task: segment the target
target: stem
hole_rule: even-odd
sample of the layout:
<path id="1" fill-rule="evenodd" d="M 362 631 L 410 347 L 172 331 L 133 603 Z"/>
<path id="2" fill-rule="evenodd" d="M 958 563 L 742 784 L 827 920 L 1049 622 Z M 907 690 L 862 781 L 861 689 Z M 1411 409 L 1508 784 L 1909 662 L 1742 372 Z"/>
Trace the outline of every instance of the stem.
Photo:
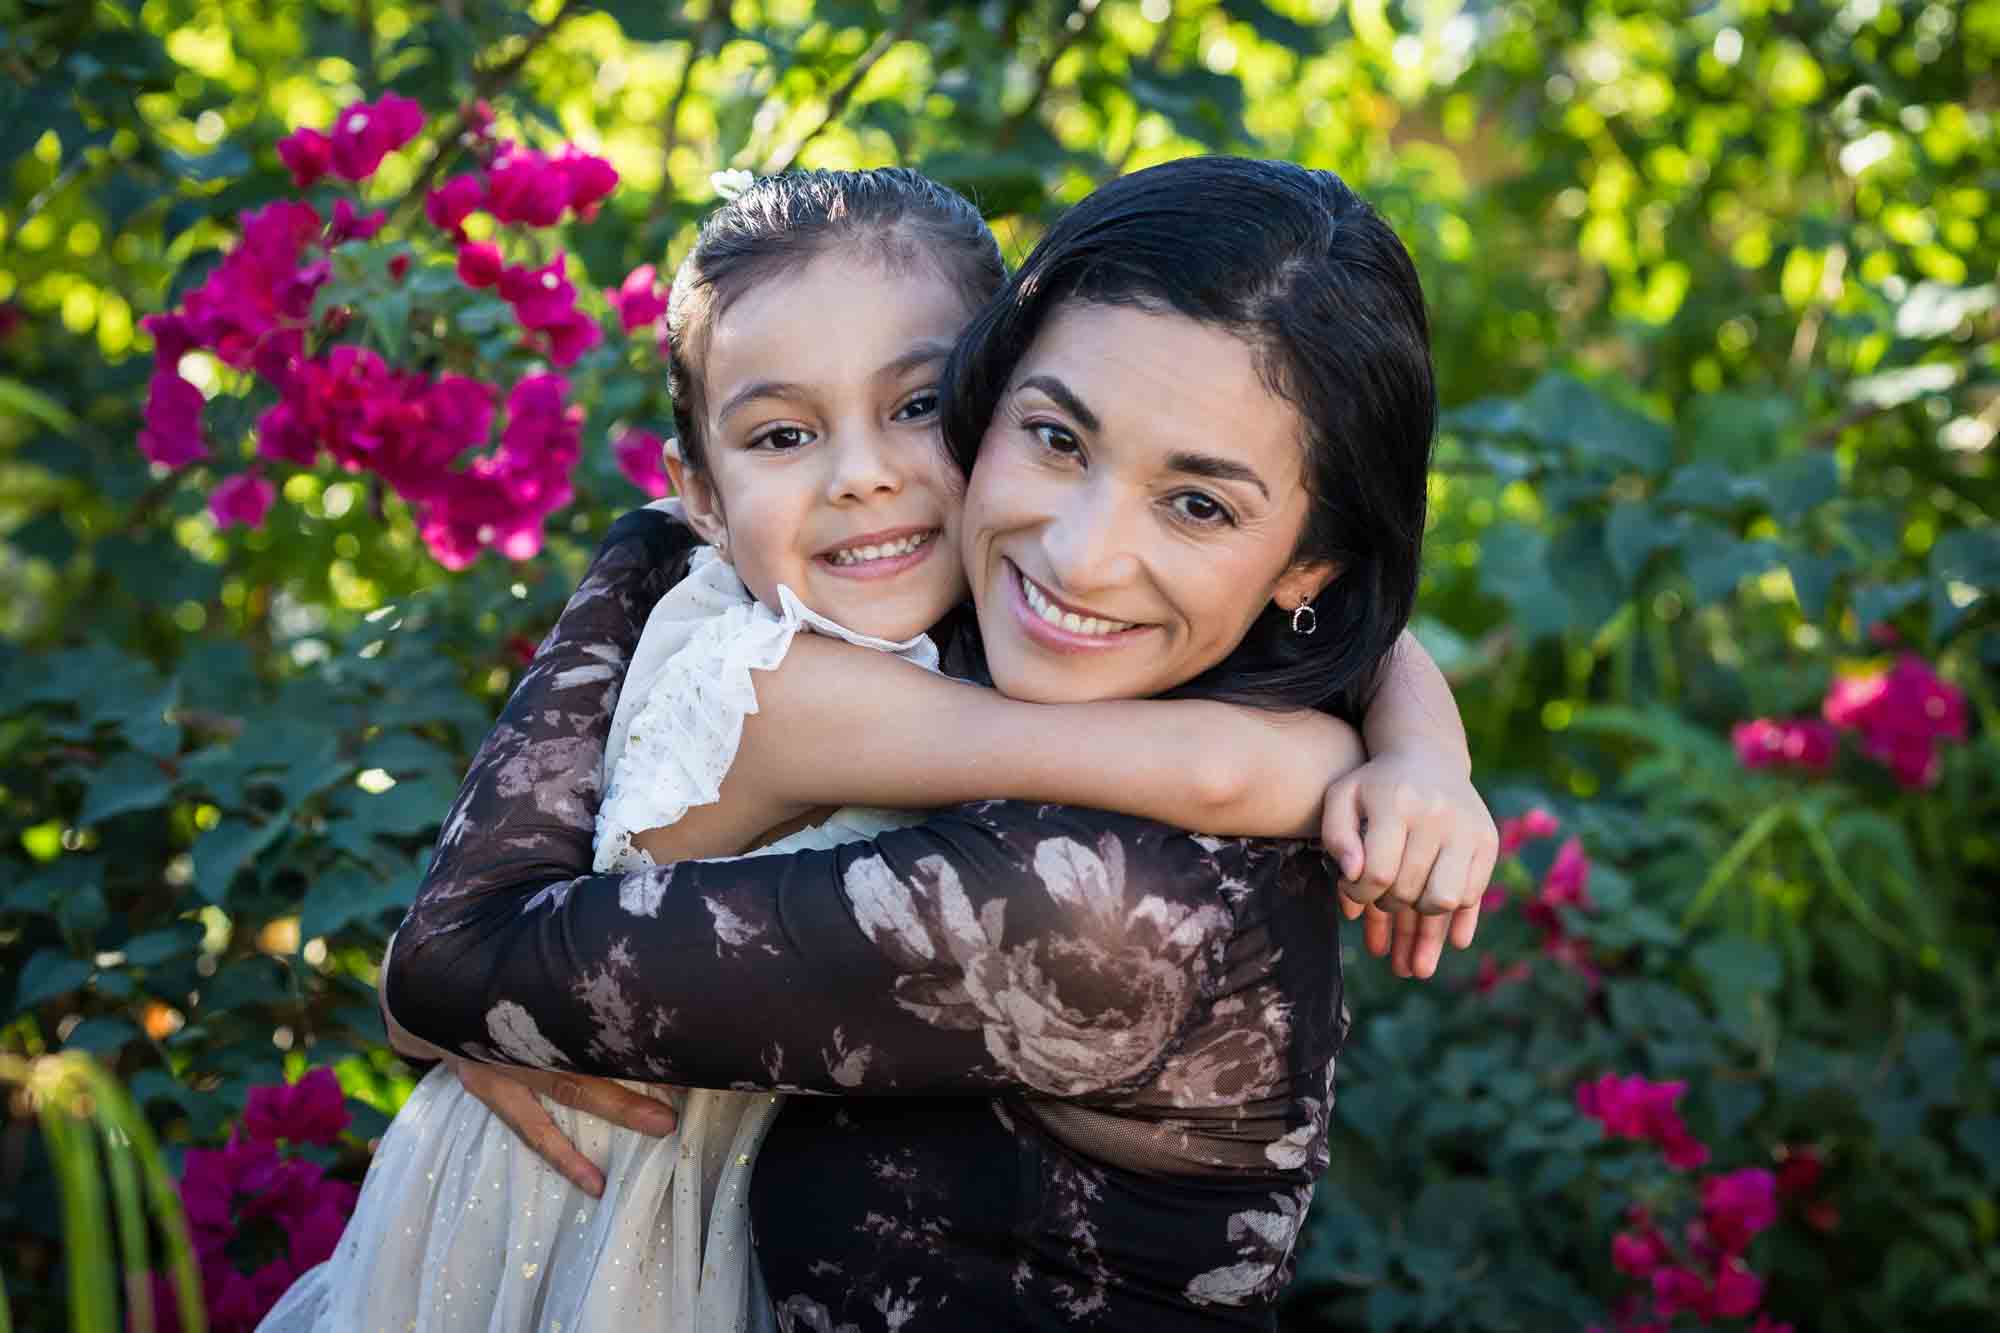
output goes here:
<path id="1" fill-rule="evenodd" d="M 1051 83 L 1054 68 L 1061 58 L 1089 30 L 1099 6 L 1098 0 L 1079 0 L 1078 5 L 1065 19 L 1054 46 L 1038 67 L 1031 93 L 1024 105 L 1001 125 L 993 140 L 994 151 L 1003 151 L 1009 148 L 1022 127 L 1035 115 Z"/>
<path id="2" fill-rule="evenodd" d="M 1818 821 L 1801 816 L 1796 820 L 1810 848 L 1819 861 L 1836 895 L 1856 916 L 1864 927 L 1886 943 L 1906 952 L 1912 948 L 1908 939 L 1878 915 L 1848 877 Z"/>
<path id="3" fill-rule="evenodd" d="M 1792 811 L 1791 805 L 1781 803 L 1766 810 L 1749 825 L 1711 871 L 1683 916 L 1683 928 L 1692 927 L 1704 916 L 1723 887 L 1749 857 L 1776 829 Z"/>
<path id="4" fill-rule="evenodd" d="M 115 1329 L 111 1241 L 104 1214 L 103 1184 L 95 1138 L 55 1096 L 44 1098 L 40 1117 L 61 1188 L 65 1258 L 69 1271 L 69 1301 L 73 1327 L 91 1331 Z"/>
<path id="5" fill-rule="evenodd" d="M 905 39 L 923 14 L 924 7 L 921 3 L 904 5 L 897 25 L 880 33 L 863 53 L 847 76 L 829 97 L 825 113 L 813 128 L 780 149 L 767 160 L 762 174 L 773 175 L 782 172 L 794 162 L 802 149 L 838 120 L 861 83 L 883 56 L 898 43 Z"/>
<path id="6" fill-rule="evenodd" d="M 690 90 L 695 66 L 705 53 L 709 37 L 717 21 L 712 13 L 703 23 L 689 44 L 686 60 L 663 117 L 661 150 L 662 186 L 652 209 L 651 220 L 657 221 L 665 216 L 674 196 L 671 168 L 671 155 L 679 145 L 678 120 L 686 98 Z"/>

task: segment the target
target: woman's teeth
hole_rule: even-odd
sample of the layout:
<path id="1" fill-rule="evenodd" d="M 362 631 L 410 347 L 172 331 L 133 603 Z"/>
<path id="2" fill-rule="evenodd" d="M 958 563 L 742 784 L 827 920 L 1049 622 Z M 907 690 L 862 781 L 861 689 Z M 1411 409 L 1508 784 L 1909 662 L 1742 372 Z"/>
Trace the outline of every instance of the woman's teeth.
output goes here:
<path id="1" fill-rule="evenodd" d="M 1133 628 L 1133 623 L 1081 616 L 1058 607 L 1024 574 L 1020 574 L 1020 581 L 1027 604 L 1044 621 L 1071 633 L 1089 636 L 1105 636 Z"/>
<path id="2" fill-rule="evenodd" d="M 912 553 L 935 538 L 937 529 L 885 543 L 842 549 L 827 557 L 833 565 L 852 565 L 882 559 L 895 558 Z"/>

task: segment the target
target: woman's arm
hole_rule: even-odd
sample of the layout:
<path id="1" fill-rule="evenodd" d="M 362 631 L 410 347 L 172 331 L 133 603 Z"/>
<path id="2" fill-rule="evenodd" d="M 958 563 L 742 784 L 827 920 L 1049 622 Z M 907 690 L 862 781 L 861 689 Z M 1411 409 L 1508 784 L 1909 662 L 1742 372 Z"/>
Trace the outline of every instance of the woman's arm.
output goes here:
<path id="1" fill-rule="evenodd" d="M 1317 712 L 1273 713 L 1203 701 L 1130 701 L 1054 705 L 1026 703 L 919 668 L 893 656 L 816 635 L 800 635 L 777 670 L 755 675 L 759 712 L 747 719 L 731 777 L 800 809 L 843 804 L 925 808 L 987 798 L 1037 800 L 1115 811 L 1207 833 L 1280 837 L 1317 836 L 1328 785 L 1365 761 L 1356 730 Z"/>

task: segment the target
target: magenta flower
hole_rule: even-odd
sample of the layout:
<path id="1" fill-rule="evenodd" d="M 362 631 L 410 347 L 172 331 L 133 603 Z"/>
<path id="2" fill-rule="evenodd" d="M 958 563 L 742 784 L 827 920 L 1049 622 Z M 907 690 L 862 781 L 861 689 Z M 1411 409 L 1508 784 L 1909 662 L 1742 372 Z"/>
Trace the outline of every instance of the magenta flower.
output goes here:
<path id="1" fill-rule="evenodd" d="M 1670 1256 L 1663 1237 L 1650 1226 L 1640 1231 L 1619 1232 L 1613 1239 L 1612 1248 L 1613 1263 L 1620 1273 L 1635 1277 L 1647 1277 L 1667 1262 Z"/>
<path id="2" fill-rule="evenodd" d="M 434 225 L 456 237 L 463 238 L 462 225 L 466 217 L 483 207 L 485 202 L 485 189 L 478 176 L 466 174 L 454 177 L 427 195 L 425 205 L 426 215 Z"/>
<path id="3" fill-rule="evenodd" d="M 312 1068 L 296 1084 L 255 1087 L 249 1091 L 243 1118 L 243 1132 L 252 1139 L 265 1141 L 286 1140 L 295 1143 L 333 1144 L 351 1121 L 340 1086 L 329 1068 Z"/>
<path id="4" fill-rule="evenodd" d="M 331 131 L 331 163 L 334 173 L 350 181 L 366 180 L 378 168 L 383 157 L 415 138 L 422 131 L 425 119 L 421 104 L 391 92 L 374 103 L 357 103 L 340 112 Z"/>
<path id="5" fill-rule="evenodd" d="M 372 238 L 387 221 L 386 211 L 380 210 L 361 216 L 347 199 L 341 197 L 335 204 L 333 220 L 328 229 L 327 241 L 330 246 L 337 246 L 349 240 L 366 240 Z"/>
<path id="6" fill-rule="evenodd" d="M 206 400 L 195 385 L 174 373 L 158 372 L 151 377 L 145 412 L 145 425 L 138 437 L 139 448 L 148 460 L 176 470 L 209 455 L 201 427 L 201 416 Z"/>
<path id="7" fill-rule="evenodd" d="M 516 318 L 525 329 L 538 330 L 565 323 L 574 310 L 576 292 L 566 275 L 566 255 L 559 251 L 546 266 L 533 270 L 524 266 L 510 266 L 501 273 L 498 285 L 500 295 L 514 307 Z"/>
<path id="8" fill-rule="evenodd" d="M 488 172 L 487 207 L 497 221 L 543 227 L 552 226 L 559 220 L 571 197 L 570 175 L 544 155 L 531 149 L 514 148 L 499 155 Z"/>
<path id="9" fill-rule="evenodd" d="M 1690 1269 L 1677 1267 L 1663 1267 L 1652 1272 L 1651 1279 L 1654 1296 L 1654 1310 L 1659 1317 L 1670 1320 L 1680 1313 L 1691 1313 L 1699 1317 L 1707 1315 L 1710 1306 L 1708 1286 L 1700 1274 Z"/>
<path id="10" fill-rule="evenodd" d="M 1588 911 L 1595 911 L 1595 905 L 1588 892 L 1590 865 L 1579 838 L 1573 836 L 1563 844 L 1543 881 L 1541 899 L 1548 906 L 1571 906 Z"/>
<path id="11" fill-rule="evenodd" d="M 498 282 L 505 267 L 501 254 L 495 246 L 480 241 L 463 245 L 458 252 L 456 269 L 461 280 L 469 287 L 479 289 L 491 286 Z"/>
<path id="12" fill-rule="evenodd" d="M 284 165 L 290 170 L 294 186 L 300 189 L 308 188 L 325 175 L 331 166 L 332 156 L 332 141 L 317 129 L 303 128 L 277 142 L 277 151 Z"/>
<path id="13" fill-rule="evenodd" d="M 155 340 L 155 368 L 161 372 L 176 373 L 183 355 L 200 345 L 195 332 L 184 318 L 171 312 L 145 316 L 139 323 Z"/>
<path id="14" fill-rule="evenodd" d="M 643 326 L 653 324 L 666 313 L 668 305 L 666 294 L 659 290 L 655 265 L 647 264 L 634 269 L 623 281 L 611 301 L 618 314 L 622 328 L 628 333 Z"/>
<path id="15" fill-rule="evenodd" d="M 1687 1170 L 1707 1162 L 1708 1148 L 1690 1135 L 1676 1108 L 1688 1085 L 1683 1081 L 1655 1083 L 1642 1077 L 1608 1074 L 1578 1086 L 1575 1093 L 1576 1105 L 1583 1114 L 1599 1121 L 1609 1137 L 1650 1142 L 1662 1148 L 1669 1165 Z"/>
<path id="16" fill-rule="evenodd" d="M 1559 825 L 1554 816 L 1544 809 L 1537 807 L 1518 817 L 1502 820 L 1499 827 L 1500 840 L 1499 855 L 1503 857 L 1517 852 L 1526 842 L 1552 836 L 1558 831 Z"/>
<path id="17" fill-rule="evenodd" d="M 1760 1168 L 1748 1168 L 1703 1179 L 1700 1189 L 1702 1222 L 1707 1234 L 1725 1254 L 1741 1254 L 1754 1236 L 1774 1223 L 1777 1217 L 1777 1182 L 1773 1172 Z"/>
<path id="18" fill-rule="evenodd" d="M 603 332 L 599 322 L 572 307 L 562 319 L 540 330 L 546 336 L 549 358 L 554 367 L 565 368 L 571 366 L 588 350 L 602 342 Z"/>
<path id="19" fill-rule="evenodd" d="M 1764 1284 L 1758 1276 L 1739 1260 L 1732 1260 L 1724 1264 L 1716 1277 L 1711 1306 L 1713 1314 L 1725 1318 L 1744 1318 L 1756 1311 L 1763 1298 Z"/>
<path id="20" fill-rule="evenodd" d="M 1780 720 L 1758 719 L 1737 724 L 1731 731 L 1731 740 L 1739 761 L 1745 769 L 1797 768 L 1822 773 L 1831 767 L 1837 752 L 1837 732 L 1831 724 L 1809 719 Z"/>
<path id="21" fill-rule="evenodd" d="M 658 499 L 670 493 L 673 488 L 663 462 L 664 440 L 649 432 L 635 428 L 625 428 L 614 442 L 614 456 L 620 471 L 628 480 L 651 498 Z"/>
<path id="22" fill-rule="evenodd" d="M 1964 696 L 1916 655 L 1905 653 L 1889 671 L 1835 679 L 1823 701 L 1822 713 L 1829 724 L 1858 731 L 1863 752 L 1888 767 L 1899 784 L 1913 789 L 1933 785 L 1941 772 L 1938 743 L 1963 741 L 1968 733 Z"/>
<path id="23" fill-rule="evenodd" d="M 261 416 L 257 424 L 258 452 L 261 457 L 289 462 L 302 466 L 311 466 L 316 460 L 319 446 L 316 438 L 290 402 L 280 401 Z"/>
<path id="24" fill-rule="evenodd" d="M 261 526 L 276 497 L 276 488 L 271 482 L 253 473 L 238 473 L 221 481 L 210 494 L 209 507 L 212 518 L 219 528 L 242 526 L 254 529 Z"/>
<path id="25" fill-rule="evenodd" d="M 583 152 L 572 145 L 565 145 L 553 160 L 553 166 L 563 174 L 568 186 L 567 205 L 584 221 L 595 215 L 599 203 L 613 191 L 619 180 L 618 172 L 606 160 Z"/>

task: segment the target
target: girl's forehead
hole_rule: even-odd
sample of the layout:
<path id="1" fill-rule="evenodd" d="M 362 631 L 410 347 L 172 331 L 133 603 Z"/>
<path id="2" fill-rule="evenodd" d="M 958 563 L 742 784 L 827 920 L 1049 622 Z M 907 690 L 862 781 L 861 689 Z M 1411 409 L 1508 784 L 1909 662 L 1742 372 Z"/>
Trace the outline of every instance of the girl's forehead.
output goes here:
<path id="1" fill-rule="evenodd" d="M 821 373 L 874 375 L 881 367 L 904 355 L 914 342 L 952 341 L 972 315 L 960 290 L 928 263 L 897 264 L 852 246 L 838 246 L 800 266 L 774 275 L 746 290 L 718 316 L 709 341 L 707 373 L 714 387 L 731 375 L 784 373 L 787 379 L 817 367 Z"/>

